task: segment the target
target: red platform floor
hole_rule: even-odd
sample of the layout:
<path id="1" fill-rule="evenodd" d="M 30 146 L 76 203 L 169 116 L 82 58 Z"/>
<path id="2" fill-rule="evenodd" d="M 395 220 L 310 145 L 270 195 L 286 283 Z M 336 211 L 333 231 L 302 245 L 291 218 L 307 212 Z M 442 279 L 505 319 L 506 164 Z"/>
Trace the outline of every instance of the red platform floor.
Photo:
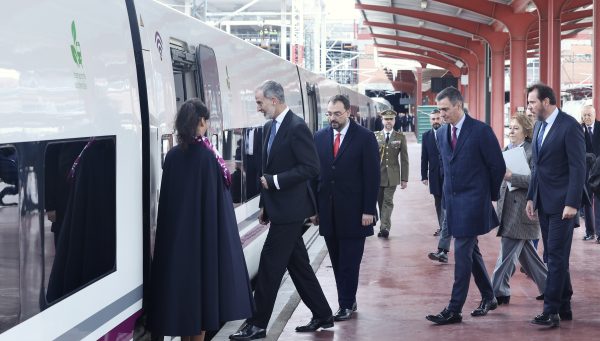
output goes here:
<path id="1" fill-rule="evenodd" d="M 409 140 L 410 173 L 408 189 L 396 191 L 391 233 L 389 240 L 380 239 L 375 236 L 367 238 L 361 269 L 359 287 L 357 295 L 358 310 L 351 320 L 337 323 L 333 328 L 305 334 L 295 332 L 294 327 L 310 321 L 311 313 L 303 303 L 299 304 L 280 335 L 279 340 L 505 340 L 600 340 L 600 245 L 592 241 L 581 241 L 585 231 L 584 225 L 574 231 L 570 265 L 574 291 L 572 301 L 574 321 L 562 321 L 560 329 L 546 329 L 531 325 L 527 322 L 542 311 L 542 301 L 534 300 L 538 293 L 535 284 L 518 270 L 511 280 L 512 297 L 509 305 L 502 305 L 484 317 L 475 318 L 470 316 L 470 311 L 479 305 L 480 295 L 472 280 L 469 295 L 463 310 L 463 323 L 438 327 L 425 319 L 426 314 L 438 313 L 448 304 L 453 280 L 454 260 L 451 250 L 449 264 L 433 262 L 427 258 L 427 253 L 437 249 L 437 238 L 432 235 L 437 225 L 433 198 L 420 180 L 420 146 L 411 133 Z M 338 308 L 336 287 L 330 260 L 327 255 L 316 273 L 334 313 Z M 500 241 L 495 230 L 480 238 L 480 246 L 490 277 L 498 255 Z"/>

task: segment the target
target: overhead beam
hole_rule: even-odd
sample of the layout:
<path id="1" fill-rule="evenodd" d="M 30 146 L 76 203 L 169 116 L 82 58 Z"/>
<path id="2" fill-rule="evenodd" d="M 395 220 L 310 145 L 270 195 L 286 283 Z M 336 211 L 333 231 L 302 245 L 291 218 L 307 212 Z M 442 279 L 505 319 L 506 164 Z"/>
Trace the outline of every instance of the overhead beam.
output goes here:
<path id="1" fill-rule="evenodd" d="M 447 70 L 451 72 L 455 77 L 459 77 L 461 73 L 457 66 L 452 64 L 446 63 L 432 58 L 395 52 L 379 52 L 379 56 L 382 57 L 402 59 L 416 61 L 416 62 L 425 63 L 437 66 Z"/>

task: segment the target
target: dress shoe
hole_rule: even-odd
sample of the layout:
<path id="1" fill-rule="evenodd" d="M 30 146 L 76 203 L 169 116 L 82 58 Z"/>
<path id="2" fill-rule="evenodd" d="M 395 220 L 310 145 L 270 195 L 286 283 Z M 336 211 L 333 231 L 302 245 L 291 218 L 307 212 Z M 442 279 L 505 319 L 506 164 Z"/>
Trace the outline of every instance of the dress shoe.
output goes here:
<path id="1" fill-rule="evenodd" d="M 299 326 L 295 328 L 296 332 L 313 332 L 319 329 L 320 328 L 329 328 L 333 327 L 334 323 L 334 319 L 332 315 L 328 317 L 323 319 L 313 317 L 308 324 L 301 326 Z"/>
<path id="2" fill-rule="evenodd" d="M 354 302 L 351 309 L 355 312 L 357 309 L 357 304 L 358 303 Z"/>
<path id="3" fill-rule="evenodd" d="M 383 235 L 382 231 L 379 231 L 377 235 L 377 237 L 382 238 L 383 236 Z"/>
<path id="4" fill-rule="evenodd" d="M 428 258 L 432 260 L 436 260 L 443 263 L 447 263 L 448 261 L 448 257 L 446 252 L 442 250 L 437 251 L 439 252 L 433 252 L 428 254 Z"/>
<path id="5" fill-rule="evenodd" d="M 573 314 L 571 310 L 567 311 L 559 311 L 559 314 L 560 320 L 566 321 L 570 321 L 573 320 Z"/>
<path id="6" fill-rule="evenodd" d="M 482 299 L 482 300 L 479 306 L 474 310 L 471 313 L 472 316 L 485 316 L 490 310 L 494 310 L 498 307 L 498 302 L 496 298 L 495 297 L 491 300 L 487 299 Z"/>
<path id="7" fill-rule="evenodd" d="M 334 317 L 333 316 L 334 321 L 344 321 L 349 320 L 354 312 L 354 310 L 350 308 L 351 309 L 345 308 L 339 308 Z"/>
<path id="8" fill-rule="evenodd" d="M 509 304 L 510 302 L 510 296 L 498 296 L 497 298 L 496 296 L 497 304 L 500 305 L 505 304 Z"/>
<path id="9" fill-rule="evenodd" d="M 544 300 L 545 297 L 544 294 L 542 294 L 538 296 L 537 295 L 536 300 Z"/>
<path id="10" fill-rule="evenodd" d="M 260 328 L 256 326 L 250 324 L 246 324 L 242 329 L 235 333 L 229 336 L 229 339 L 234 340 L 251 340 L 265 338 L 266 336 L 266 329 Z"/>
<path id="11" fill-rule="evenodd" d="M 441 229 L 437 229 L 433 234 L 433 236 L 439 236 L 441 232 Z"/>
<path id="12" fill-rule="evenodd" d="M 387 239 L 389 236 L 389 230 L 385 229 L 381 230 L 380 232 L 382 236 L 382 237 Z"/>
<path id="13" fill-rule="evenodd" d="M 596 238 L 595 237 L 594 235 L 585 235 L 583 238 L 584 241 L 592 240 Z"/>
<path id="14" fill-rule="evenodd" d="M 558 314 L 555 314 L 543 313 L 538 315 L 530 322 L 533 324 L 546 326 L 553 327 L 559 327 L 560 323 L 560 318 Z"/>
<path id="15" fill-rule="evenodd" d="M 458 323 L 462 322 L 462 315 L 459 313 L 454 312 L 450 311 L 446 308 L 444 308 L 442 312 L 436 315 L 430 315 L 426 316 L 426 319 L 430 321 L 439 325 Z"/>

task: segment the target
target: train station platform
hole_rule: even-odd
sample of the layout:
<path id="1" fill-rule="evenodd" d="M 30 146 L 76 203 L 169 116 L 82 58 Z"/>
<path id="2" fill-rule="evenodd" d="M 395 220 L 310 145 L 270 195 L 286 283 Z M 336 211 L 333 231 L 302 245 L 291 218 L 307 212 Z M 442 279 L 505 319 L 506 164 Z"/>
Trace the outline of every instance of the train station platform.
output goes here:
<path id="1" fill-rule="evenodd" d="M 290 280 L 284 281 L 278 300 L 279 312 L 274 315 L 267 331 L 267 340 L 503 340 L 594 340 L 600 332 L 600 245 L 592 241 L 582 241 L 585 230 L 583 219 L 574 233 L 570 266 L 574 292 L 572 300 L 574 321 L 562 321 L 559 329 L 541 328 L 528 323 L 534 316 L 542 312 L 543 301 L 534 300 L 538 293 L 535 284 L 518 270 L 511 280 L 511 301 L 509 305 L 503 305 L 483 317 L 471 317 L 469 312 L 478 306 L 481 298 L 473 280 L 463 312 L 463 323 L 443 326 L 435 325 L 425 319 L 426 315 L 439 313 L 449 302 L 453 279 L 454 263 L 453 250 L 449 253 L 449 263 L 445 264 L 428 260 L 427 253 L 437 250 L 437 237 L 432 236 L 437 226 L 433 198 L 420 180 L 420 146 L 412 134 L 408 134 L 410 167 L 408 189 L 396 191 L 391 233 L 388 240 L 375 237 L 367 238 L 362 264 L 357 299 L 358 309 L 351 320 L 335 323 L 335 327 L 312 333 L 295 333 L 295 327 L 307 323 L 311 317 L 310 310 L 298 299 Z M 320 236 L 309 250 L 313 264 L 318 265 L 317 276 L 334 313 L 338 308 L 336 287 L 331 264 Z M 498 255 L 500 242 L 495 230 L 480 238 L 479 243 L 490 277 Z M 230 332 L 222 330 L 216 340 Z"/>

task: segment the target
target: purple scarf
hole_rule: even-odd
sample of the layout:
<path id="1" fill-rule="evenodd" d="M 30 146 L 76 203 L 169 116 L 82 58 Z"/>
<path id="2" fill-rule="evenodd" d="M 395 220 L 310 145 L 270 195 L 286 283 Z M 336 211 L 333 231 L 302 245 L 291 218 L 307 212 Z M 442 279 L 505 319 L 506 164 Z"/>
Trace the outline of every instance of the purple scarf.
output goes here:
<path id="1" fill-rule="evenodd" d="M 228 189 L 231 184 L 231 174 L 229 170 L 226 165 L 224 160 L 219 153 L 210 142 L 208 138 L 203 136 L 196 136 L 196 143 L 202 145 L 213 152 L 221 168 L 223 175 L 225 184 Z"/>

